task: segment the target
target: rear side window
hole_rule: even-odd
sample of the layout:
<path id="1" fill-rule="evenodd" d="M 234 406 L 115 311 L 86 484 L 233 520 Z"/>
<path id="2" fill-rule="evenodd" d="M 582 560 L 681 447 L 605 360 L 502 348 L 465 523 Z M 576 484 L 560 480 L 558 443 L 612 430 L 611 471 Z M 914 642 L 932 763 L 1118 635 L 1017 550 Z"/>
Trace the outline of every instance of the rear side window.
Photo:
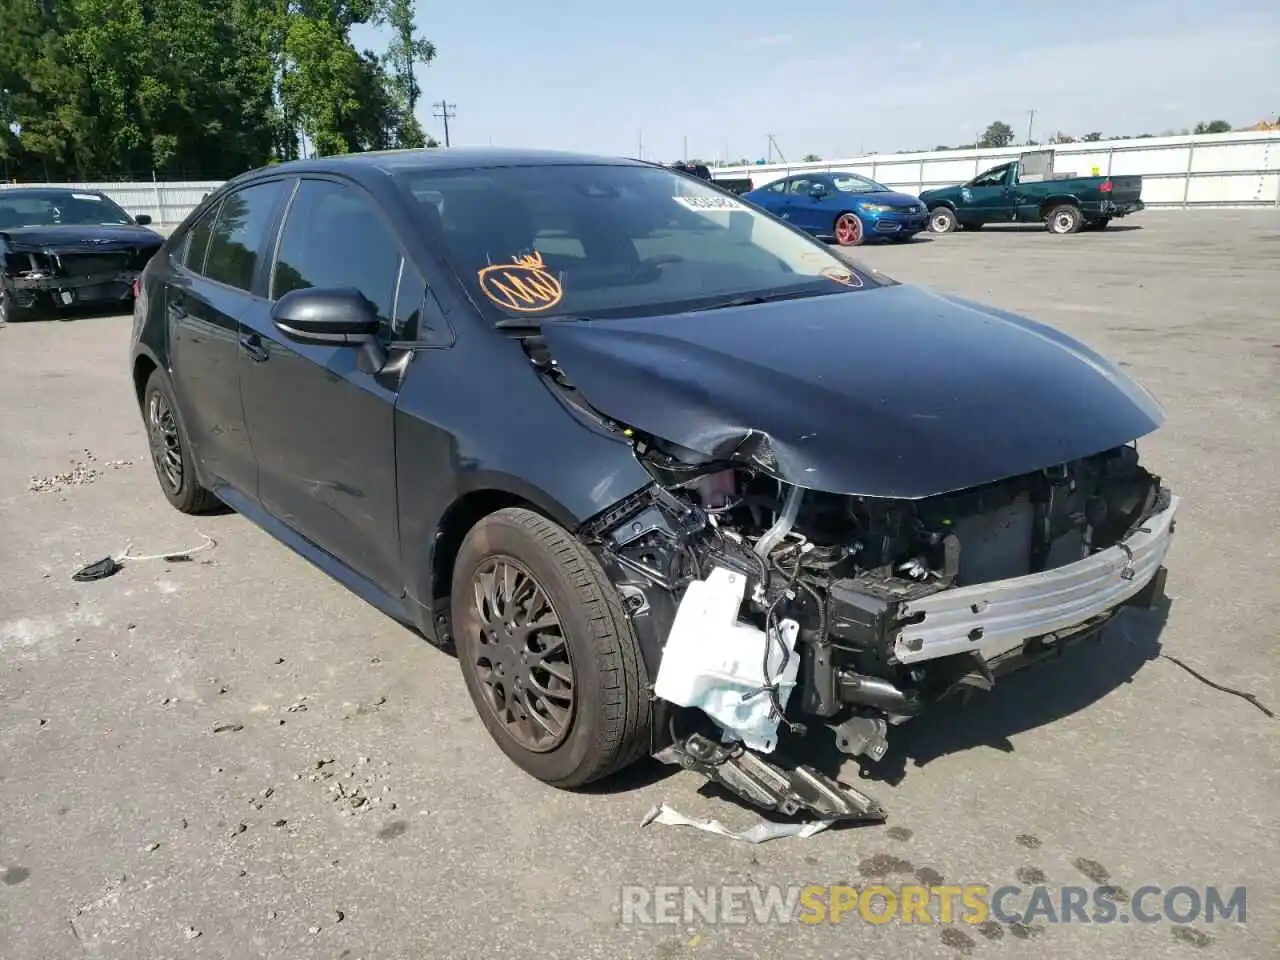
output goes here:
<path id="1" fill-rule="evenodd" d="M 269 256 L 271 239 L 267 233 L 278 203 L 289 186 L 289 181 L 277 180 L 242 188 L 223 199 L 210 239 L 208 252 L 203 273 L 209 279 L 246 291 L 252 290 L 255 273 L 260 257 Z"/>
<path id="2" fill-rule="evenodd" d="M 380 320 L 391 330 L 402 255 L 396 240 L 369 200 L 355 189 L 332 181 L 302 180 L 287 213 L 272 278 L 271 297 L 278 298 L 291 291 L 311 287 L 355 287 L 376 307 Z M 411 322 L 412 309 L 406 299 L 407 314 L 397 318 L 397 326 Z"/>
<path id="3" fill-rule="evenodd" d="M 216 204 L 203 215 L 188 231 L 178 258 L 186 268 L 196 273 L 202 273 L 213 225 L 218 214 L 218 205 Z"/>

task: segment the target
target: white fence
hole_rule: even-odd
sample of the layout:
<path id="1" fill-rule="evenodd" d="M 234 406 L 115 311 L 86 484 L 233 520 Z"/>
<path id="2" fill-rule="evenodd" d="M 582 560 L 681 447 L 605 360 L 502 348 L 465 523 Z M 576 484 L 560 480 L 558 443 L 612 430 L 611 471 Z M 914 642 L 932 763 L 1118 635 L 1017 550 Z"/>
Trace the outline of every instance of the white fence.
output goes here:
<path id="1" fill-rule="evenodd" d="M 1055 170 L 1086 175 L 1142 175 L 1144 202 L 1153 207 L 1280 207 L 1280 130 L 1063 144 L 1055 147 Z M 902 192 L 917 194 L 926 189 L 960 183 L 997 164 L 1014 159 L 1027 148 L 1013 146 L 1008 148 L 941 151 L 924 153 L 876 155 L 806 164 L 780 164 L 714 168 L 716 179 L 750 177 L 757 187 L 793 172 L 838 169 L 859 173 Z M 149 214 L 157 225 L 177 225 L 206 193 L 219 187 L 220 181 L 198 182 L 135 182 L 55 184 L 104 192 L 133 215 Z"/>
<path id="2" fill-rule="evenodd" d="M 1280 207 L 1280 130 L 1061 144 L 1055 146 L 1055 171 L 1091 175 L 1142 175 L 1144 203 L 1154 207 Z M 896 190 L 918 195 L 922 190 L 965 182 L 986 169 L 1016 158 L 1029 147 L 1012 146 L 998 149 L 976 149 L 864 156 L 809 164 L 801 163 L 717 167 L 712 172 L 716 179 L 750 177 L 756 187 L 796 172 L 837 169 L 861 174 Z"/>

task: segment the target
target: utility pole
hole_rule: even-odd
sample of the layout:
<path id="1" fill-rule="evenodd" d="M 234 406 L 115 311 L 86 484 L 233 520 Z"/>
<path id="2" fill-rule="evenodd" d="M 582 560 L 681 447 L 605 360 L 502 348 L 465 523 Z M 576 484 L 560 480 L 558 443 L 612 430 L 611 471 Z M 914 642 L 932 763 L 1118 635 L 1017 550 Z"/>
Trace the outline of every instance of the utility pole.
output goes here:
<path id="1" fill-rule="evenodd" d="M 638 131 L 638 143 L 637 160 L 643 160 L 643 132 L 642 129 Z"/>
<path id="2" fill-rule="evenodd" d="M 768 149 L 767 160 L 772 161 L 774 152 L 776 152 L 779 158 L 783 163 L 787 162 L 785 157 L 776 142 L 774 134 L 767 134 L 768 142 Z"/>
<path id="3" fill-rule="evenodd" d="M 1036 110 L 1033 108 L 1028 111 L 1029 116 L 1027 140 L 1028 145 L 1032 144 L 1032 138 L 1034 118 Z"/>
<path id="4" fill-rule="evenodd" d="M 688 164 L 688 158 L 687 135 L 683 137 L 683 162 Z"/>
<path id="5" fill-rule="evenodd" d="M 456 109 L 456 104 L 450 104 L 443 100 L 432 104 L 440 111 L 433 114 L 436 118 L 443 120 L 443 129 L 446 148 L 450 147 L 449 120 L 456 117 L 456 112 L 450 112 Z"/>

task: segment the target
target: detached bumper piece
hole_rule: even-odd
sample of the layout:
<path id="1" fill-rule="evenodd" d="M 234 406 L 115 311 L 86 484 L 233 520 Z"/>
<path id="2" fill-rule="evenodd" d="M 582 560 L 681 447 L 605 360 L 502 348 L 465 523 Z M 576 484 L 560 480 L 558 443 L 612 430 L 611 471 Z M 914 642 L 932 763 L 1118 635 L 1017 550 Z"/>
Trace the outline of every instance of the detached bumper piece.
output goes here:
<path id="1" fill-rule="evenodd" d="M 812 767 L 803 765 L 789 771 L 773 764 L 746 749 L 742 744 L 721 745 L 701 734 L 694 733 L 666 747 L 655 755 L 658 760 L 698 773 L 758 807 L 786 815 L 808 812 L 823 820 L 850 822 L 884 822 L 887 812 L 873 799 L 824 775 Z"/>

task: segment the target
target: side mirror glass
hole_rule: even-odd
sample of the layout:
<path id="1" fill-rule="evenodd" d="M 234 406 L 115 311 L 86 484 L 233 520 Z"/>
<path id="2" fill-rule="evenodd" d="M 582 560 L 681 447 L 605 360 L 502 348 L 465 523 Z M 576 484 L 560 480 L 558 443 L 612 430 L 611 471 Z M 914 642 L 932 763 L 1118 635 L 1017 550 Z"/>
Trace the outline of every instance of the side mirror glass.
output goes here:
<path id="1" fill-rule="evenodd" d="M 810 187 L 809 196 L 815 199 L 820 199 L 827 195 L 826 187 L 821 184 L 815 184 Z"/>
<path id="2" fill-rule="evenodd" d="M 305 288 L 289 292 L 276 301 L 272 311 L 273 322 L 286 337 L 297 342 L 321 345 L 359 345 L 376 337 L 380 324 L 375 307 L 355 288 Z"/>
<path id="3" fill-rule="evenodd" d="M 141 214 L 134 217 L 134 221 L 138 225 L 146 226 L 152 224 L 152 218 L 146 214 Z"/>

